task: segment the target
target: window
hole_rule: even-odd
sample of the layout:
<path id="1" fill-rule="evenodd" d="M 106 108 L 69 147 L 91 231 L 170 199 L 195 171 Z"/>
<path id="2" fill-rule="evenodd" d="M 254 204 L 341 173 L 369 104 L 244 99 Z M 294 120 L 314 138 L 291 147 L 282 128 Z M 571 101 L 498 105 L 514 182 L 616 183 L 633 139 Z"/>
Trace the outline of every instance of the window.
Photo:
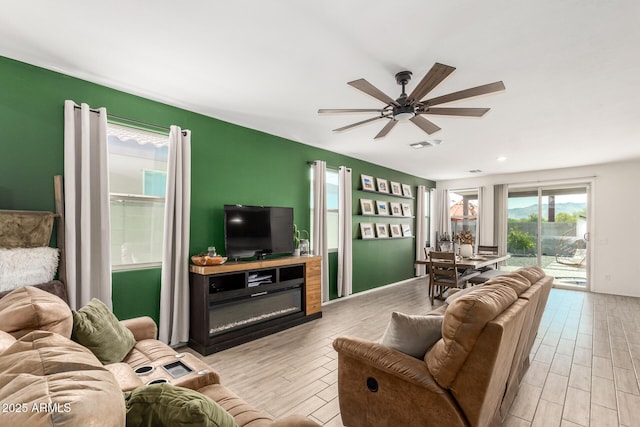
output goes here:
<path id="1" fill-rule="evenodd" d="M 327 220 L 327 242 L 329 251 L 337 251 L 338 246 L 339 216 L 338 204 L 339 202 L 339 175 L 337 170 L 332 170 L 326 169 L 326 188 Z M 313 171 L 311 171 L 311 199 L 310 204 L 311 208 L 310 212 L 311 216 L 310 223 L 313 227 Z"/>
<path id="2" fill-rule="evenodd" d="M 454 236 L 463 231 L 469 231 L 473 237 L 474 244 L 478 242 L 477 228 L 478 220 L 478 188 L 463 190 L 452 190 L 449 192 L 450 198 L 451 231 Z"/>
<path id="3" fill-rule="evenodd" d="M 109 176 L 111 220 L 111 252 L 113 269 L 118 269 L 156 265 L 161 262 L 162 254 L 168 144 L 168 136 L 110 123 L 107 130 L 108 136 Z"/>

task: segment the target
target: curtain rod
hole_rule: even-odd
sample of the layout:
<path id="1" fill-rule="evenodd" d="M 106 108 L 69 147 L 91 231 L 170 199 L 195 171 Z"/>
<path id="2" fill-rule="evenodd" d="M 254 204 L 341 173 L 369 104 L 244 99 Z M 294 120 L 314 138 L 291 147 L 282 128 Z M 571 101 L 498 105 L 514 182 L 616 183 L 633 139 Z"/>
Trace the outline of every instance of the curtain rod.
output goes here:
<path id="1" fill-rule="evenodd" d="M 159 129 L 169 133 L 170 128 L 158 125 L 129 118 L 107 113 L 107 117 L 110 117 L 121 121 L 140 125 L 145 127 L 149 127 Z M 100 111 L 96 109 L 90 108 L 89 110 L 94 113 L 99 113 Z M 80 106 L 74 105 L 74 109 L 80 109 Z M 182 131 L 182 135 L 186 136 L 186 131 Z"/>
<path id="2" fill-rule="evenodd" d="M 327 168 L 338 170 L 340 167 L 344 167 L 348 169 L 352 169 L 350 167 L 344 166 L 337 166 L 326 164 Z M 317 162 L 315 161 L 306 161 L 306 164 L 311 166 L 312 165 L 313 165 Z"/>

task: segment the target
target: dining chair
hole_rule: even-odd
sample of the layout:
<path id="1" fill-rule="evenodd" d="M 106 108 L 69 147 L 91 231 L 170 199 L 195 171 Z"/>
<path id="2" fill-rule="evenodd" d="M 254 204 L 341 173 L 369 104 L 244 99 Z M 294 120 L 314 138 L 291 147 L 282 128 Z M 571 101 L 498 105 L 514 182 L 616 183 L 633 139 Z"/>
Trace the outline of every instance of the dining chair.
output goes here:
<path id="1" fill-rule="evenodd" d="M 480 274 L 475 270 L 459 272 L 458 268 L 455 253 L 451 252 L 439 252 L 431 251 L 429 254 L 429 297 L 432 305 L 437 291 L 441 297 L 445 289 L 452 288 L 466 287 L 468 280 Z"/>
<path id="2" fill-rule="evenodd" d="M 477 251 L 479 256 L 486 255 L 499 255 L 499 250 L 498 246 L 488 245 L 478 245 Z M 497 263 L 496 262 L 495 266 L 488 266 L 477 269 L 480 271 L 484 271 L 493 269 L 498 267 Z"/>
<path id="3" fill-rule="evenodd" d="M 479 255 L 481 254 L 485 254 L 498 255 L 498 246 L 488 245 L 478 245 L 478 249 L 477 250 Z"/>

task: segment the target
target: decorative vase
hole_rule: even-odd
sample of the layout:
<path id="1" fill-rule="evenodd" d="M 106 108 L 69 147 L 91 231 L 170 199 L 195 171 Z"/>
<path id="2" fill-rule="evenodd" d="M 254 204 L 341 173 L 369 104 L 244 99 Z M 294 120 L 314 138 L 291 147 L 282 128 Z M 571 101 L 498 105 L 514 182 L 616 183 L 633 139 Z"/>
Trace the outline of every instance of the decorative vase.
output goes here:
<path id="1" fill-rule="evenodd" d="M 309 240 L 305 239 L 301 239 L 300 242 L 300 255 L 305 256 L 305 255 L 309 255 L 310 246 L 309 244 Z"/>
<path id="2" fill-rule="evenodd" d="M 293 252 L 293 256 L 295 257 L 299 257 L 300 255 L 300 248 L 295 248 Z"/>
<path id="3" fill-rule="evenodd" d="M 469 244 L 461 244 L 459 247 L 459 255 L 464 258 L 471 258 L 473 255 L 473 245 Z"/>

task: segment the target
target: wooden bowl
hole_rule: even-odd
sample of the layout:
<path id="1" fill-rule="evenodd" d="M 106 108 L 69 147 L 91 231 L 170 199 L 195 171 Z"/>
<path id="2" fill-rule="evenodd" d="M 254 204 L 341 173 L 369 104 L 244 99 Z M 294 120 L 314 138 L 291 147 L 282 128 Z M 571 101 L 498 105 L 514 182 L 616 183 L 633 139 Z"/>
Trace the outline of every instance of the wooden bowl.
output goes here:
<path id="1" fill-rule="evenodd" d="M 196 265 L 203 266 L 220 265 L 227 261 L 227 257 L 218 256 L 212 257 L 206 255 L 204 256 L 191 256 L 192 263 Z"/>

